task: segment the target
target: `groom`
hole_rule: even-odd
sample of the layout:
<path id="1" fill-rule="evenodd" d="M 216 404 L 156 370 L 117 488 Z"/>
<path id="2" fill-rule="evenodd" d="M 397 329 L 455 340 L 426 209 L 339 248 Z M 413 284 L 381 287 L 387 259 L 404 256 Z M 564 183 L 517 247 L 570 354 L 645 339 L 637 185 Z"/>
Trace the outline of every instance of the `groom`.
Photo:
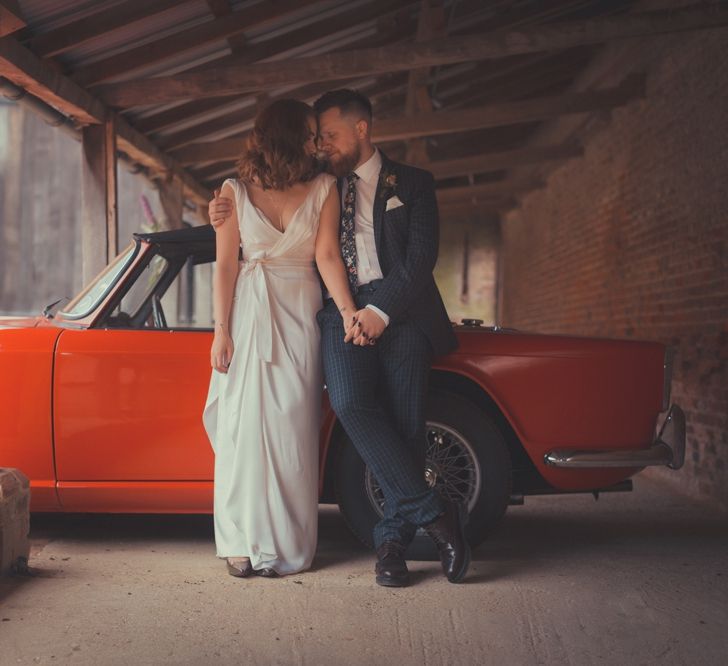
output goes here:
<path id="1" fill-rule="evenodd" d="M 329 398 L 334 411 L 361 457 L 376 477 L 385 497 L 384 517 L 373 529 L 377 555 L 376 583 L 399 588 L 410 583 L 404 553 L 419 526 L 424 528 L 438 547 L 444 572 L 450 582 L 460 582 L 467 572 L 471 554 L 464 535 L 465 508 L 443 498 L 425 482 L 425 407 L 428 377 L 433 356 L 450 352 L 458 345 L 432 274 L 438 251 L 438 213 L 432 174 L 419 169 L 391 161 L 371 143 L 372 111 L 369 99 L 354 90 L 342 89 L 326 93 L 313 104 L 319 121 L 320 148 L 326 155 L 330 172 L 337 177 L 342 200 L 341 238 L 342 254 L 357 307 L 354 324 L 344 337 L 341 316 L 331 298 L 317 315 L 322 334 L 322 355 Z"/>

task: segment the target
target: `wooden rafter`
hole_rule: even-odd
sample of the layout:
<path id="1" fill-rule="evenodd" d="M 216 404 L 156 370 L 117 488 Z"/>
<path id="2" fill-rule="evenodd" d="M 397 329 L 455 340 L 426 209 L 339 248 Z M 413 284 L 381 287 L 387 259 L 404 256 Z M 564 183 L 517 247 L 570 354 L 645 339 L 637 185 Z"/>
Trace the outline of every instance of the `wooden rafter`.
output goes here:
<path id="1" fill-rule="evenodd" d="M 230 15 L 233 11 L 229 0 L 206 0 L 206 3 L 216 18 L 221 18 Z M 243 33 L 232 35 L 225 39 L 234 57 L 247 49 L 247 39 Z"/>
<path id="2" fill-rule="evenodd" d="M 23 28 L 26 24 L 22 16 L 17 0 L 2 0 L 0 3 L 0 37 L 13 33 Z"/>
<path id="3" fill-rule="evenodd" d="M 325 19 L 286 34 L 284 41 L 277 37 L 247 46 L 244 53 L 224 57 L 208 62 L 189 71 L 209 71 L 225 65 L 245 66 L 251 63 L 277 55 L 323 38 L 329 38 L 351 27 L 353 21 L 360 25 L 378 18 L 379 31 L 386 35 L 405 34 L 409 33 L 409 27 L 401 14 L 403 8 L 414 3 L 414 0 L 377 0 L 369 5 Z M 207 98 L 185 103 L 140 119 L 134 123 L 139 130 L 146 132 L 158 131 L 195 116 L 206 113 L 223 103 L 227 103 L 229 98 Z M 290 91 L 291 96 L 298 96 L 297 91 Z"/>
<path id="4" fill-rule="evenodd" d="M 701 6 L 646 14 L 530 27 L 521 30 L 463 36 L 419 43 L 361 50 L 347 54 L 314 56 L 283 62 L 260 63 L 244 68 L 224 66 L 212 72 L 183 73 L 175 75 L 103 85 L 99 91 L 103 99 L 111 105 L 125 108 L 144 104 L 169 102 L 209 95 L 236 95 L 246 91 L 257 91 L 281 86 L 373 75 L 389 72 L 493 58 L 522 53 L 564 49 L 580 45 L 603 43 L 612 40 L 728 26 L 728 10 L 707 8 Z"/>
<path id="5" fill-rule="evenodd" d="M 58 55 L 94 39 L 135 22 L 143 20 L 177 7 L 181 4 L 179 0 L 156 0 L 152 2 L 145 0 L 128 0 L 122 4 L 114 7 L 104 9 L 96 14 L 77 20 L 45 33 L 40 34 L 29 39 L 26 45 L 35 55 L 45 58 Z"/>
<path id="6" fill-rule="evenodd" d="M 286 15 L 300 10 L 307 5 L 315 5 L 323 0 L 281 0 L 273 5 L 267 2 L 262 2 L 199 25 L 101 60 L 80 68 L 71 74 L 71 78 L 81 85 L 88 86 L 115 76 L 128 74 L 136 70 L 178 55 L 183 52 L 198 49 L 203 45 L 221 40 L 276 21 Z"/>
<path id="7" fill-rule="evenodd" d="M 72 81 L 57 72 L 10 36 L 0 38 L 0 74 L 12 82 L 81 124 L 97 124 L 103 122 L 106 114 L 106 108 L 102 103 Z"/>
<path id="8" fill-rule="evenodd" d="M 605 89 L 489 105 L 480 107 L 420 114 L 416 119 L 403 117 L 382 120 L 372 126 L 375 140 L 380 142 L 406 139 L 414 137 L 447 134 L 547 119 L 570 113 L 581 113 L 613 108 L 623 105 L 634 99 L 644 95 L 645 81 L 643 73 L 628 76 L 619 86 Z"/>
<path id="9" fill-rule="evenodd" d="M 82 125 L 99 124 L 107 121 L 114 114 L 97 99 L 63 75 L 58 73 L 47 63 L 41 60 L 11 37 L 0 38 L 0 74 Z M 207 200 L 210 193 L 173 159 L 159 150 L 148 138 L 131 127 L 122 117 L 118 116 L 113 123 L 117 133 L 117 148 L 155 172 L 174 173 L 182 182 L 189 197 L 199 200 Z"/>

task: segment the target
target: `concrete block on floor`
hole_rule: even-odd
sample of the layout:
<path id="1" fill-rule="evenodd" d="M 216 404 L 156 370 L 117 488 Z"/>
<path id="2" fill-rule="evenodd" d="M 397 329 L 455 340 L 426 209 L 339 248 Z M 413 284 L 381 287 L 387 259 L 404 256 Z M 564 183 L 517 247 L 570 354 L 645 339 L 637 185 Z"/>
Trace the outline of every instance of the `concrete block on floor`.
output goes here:
<path id="1" fill-rule="evenodd" d="M 30 490 L 28 478 L 19 470 L 10 468 L 0 468 L 0 576 L 5 576 L 25 570 L 29 555 L 29 520 Z"/>

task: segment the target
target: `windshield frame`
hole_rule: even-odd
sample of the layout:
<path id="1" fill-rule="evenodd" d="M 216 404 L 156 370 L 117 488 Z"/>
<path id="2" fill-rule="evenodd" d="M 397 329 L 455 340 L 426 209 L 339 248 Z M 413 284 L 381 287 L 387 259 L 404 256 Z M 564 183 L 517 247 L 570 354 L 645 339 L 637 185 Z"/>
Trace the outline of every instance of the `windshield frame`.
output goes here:
<path id="1" fill-rule="evenodd" d="M 121 252 L 76 296 L 64 307 L 68 309 L 60 310 L 55 314 L 66 320 L 72 321 L 86 318 L 95 311 L 116 287 L 138 255 L 141 245 L 138 241 L 131 241 L 127 247 Z M 73 313 L 66 310 L 72 308 L 79 302 L 105 277 L 116 268 L 117 272 L 113 279 L 101 293 L 97 295 L 90 307 L 82 313 Z"/>

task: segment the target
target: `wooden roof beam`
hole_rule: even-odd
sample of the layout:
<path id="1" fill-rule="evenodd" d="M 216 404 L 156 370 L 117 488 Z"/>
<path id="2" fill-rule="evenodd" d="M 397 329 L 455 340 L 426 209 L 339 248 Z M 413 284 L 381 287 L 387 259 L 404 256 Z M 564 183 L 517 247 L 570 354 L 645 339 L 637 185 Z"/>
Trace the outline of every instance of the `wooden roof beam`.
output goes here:
<path id="1" fill-rule="evenodd" d="M 56 71 L 48 64 L 41 60 L 11 36 L 0 37 L 0 75 L 5 77 L 15 84 L 81 124 L 97 124 L 103 122 L 106 114 L 106 108 L 101 102 L 75 83 Z"/>
<path id="2" fill-rule="evenodd" d="M 529 146 L 508 151 L 496 152 L 456 159 L 431 161 L 420 166 L 431 171 L 436 179 L 443 179 L 502 170 L 512 168 L 526 164 L 532 164 L 547 161 L 556 161 L 579 157 L 583 156 L 583 147 L 578 144 L 565 144 L 563 145 L 537 146 Z"/>
<path id="3" fill-rule="evenodd" d="M 415 118 L 404 116 L 373 122 L 373 140 L 378 143 L 408 139 L 413 137 L 446 134 L 522 123 L 550 118 L 565 114 L 596 111 L 620 106 L 644 94 L 644 74 L 630 75 L 617 87 L 594 91 L 565 94 L 561 95 L 452 111 L 444 111 L 421 114 Z M 206 162 L 236 159 L 240 151 L 241 137 L 201 143 L 189 144 L 174 152 L 175 158 L 185 165 Z"/>
<path id="4" fill-rule="evenodd" d="M 13 33 L 25 27 L 26 23 L 23 17 L 17 0 L 0 0 L 0 37 Z"/>
<path id="5" fill-rule="evenodd" d="M 410 70 L 425 67 L 502 57 L 515 54 L 564 49 L 580 45 L 602 43 L 618 39 L 641 37 L 691 30 L 715 28 L 728 25 L 728 10 L 700 6 L 666 11 L 539 26 L 501 32 L 461 36 L 424 42 L 361 50 L 345 54 L 329 54 L 286 61 L 260 63 L 243 68 L 235 66 L 221 67 L 212 71 L 185 73 L 100 86 L 99 94 L 110 105 L 125 108 L 153 103 L 162 103 L 210 95 L 223 96 L 284 86 Z"/>

